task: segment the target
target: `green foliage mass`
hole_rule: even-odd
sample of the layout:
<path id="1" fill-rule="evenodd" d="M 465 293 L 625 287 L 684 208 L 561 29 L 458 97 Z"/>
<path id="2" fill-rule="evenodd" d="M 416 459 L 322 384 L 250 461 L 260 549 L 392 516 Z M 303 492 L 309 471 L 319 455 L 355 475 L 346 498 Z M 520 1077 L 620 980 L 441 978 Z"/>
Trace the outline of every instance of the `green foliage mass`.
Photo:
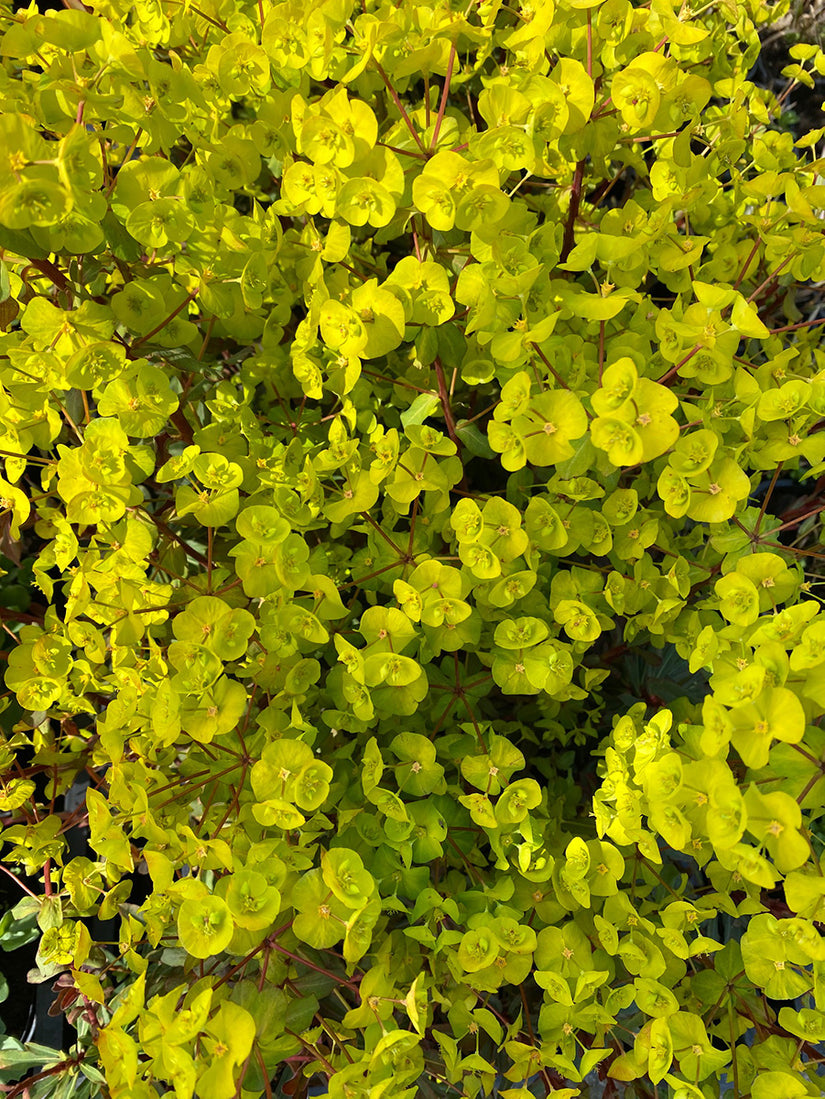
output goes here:
<path id="1" fill-rule="evenodd" d="M 823 129 L 796 140 L 777 126 L 784 100 L 748 81 L 763 31 L 788 11 L 788 0 L 715 0 L 693 10 L 670 0 L 403 0 L 97 0 L 44 14 L 4 3 L 0 16 L 0 501 L 4 549 L 33 568 L 34 600 L 6 604 L 8 723 L 1 744 L 4 869 L 33 886 L 1 925 L 4 945 L 38 934 L 36 980 L 54 983 L 78 1040 L 64 1056 L 3 1038 L 0 1061 L 6 1082 L 36 1067 L 27 1095 L 226 1099 L 297 1093 L 314 1076 L 337 1099 L 487 1094 L 585 1096 L 596 1074 L 614 1096 L 757 1099 L 821 1095 L 825 1004 L 823 808 L 825 789 L 825 620 L 818 596 L 825 430 L 825 359 L 808 287 L 825 280 Z M 787 90 L 825 73 L 822 51 L 794 45 Z M 811 486 L 808 501 L 775 516 L 772 495 L 783 481 Z M 84 807 L 57 811 L 79 770 L 91 778 Z M 69 844 L 88 828 L 90 858 Z"/>

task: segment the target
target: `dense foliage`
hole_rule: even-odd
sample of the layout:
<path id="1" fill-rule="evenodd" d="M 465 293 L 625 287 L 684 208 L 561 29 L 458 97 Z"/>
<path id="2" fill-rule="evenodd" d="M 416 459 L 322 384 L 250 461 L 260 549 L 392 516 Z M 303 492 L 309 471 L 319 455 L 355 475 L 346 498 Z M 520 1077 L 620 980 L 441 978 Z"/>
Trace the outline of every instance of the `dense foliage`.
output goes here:
<path id="1" fill-rule="evenodd" d="M 437 0 L 92 0 L 90 10 L 14 11 L 3 1 L 0 42 L 0 490 L 6 647 L 2 860 L 26 895 L 0 922 L 0 945 L 38 938 L 36 981 L 52 983 L 77 1040 L 64 1054 L 3 1038 L 0 1059 L 6 1094 L 223 1099 L 301 1094 L 310 1080 L 343 1097 L 583 1095 L 600 1078 L 605 1096 L 761 1099 L 821 1095 L 825 1004 L 825 836 L 825 618 L 819 600 L 825 443 L 825 363 L 810 286 L 825 279 L 821 129 L 795 140 L 779 123 L 786 94 L 825 71 L 818 47 L 794 46 L 780 97 L 748 80 L 763 31 L 786 12 L 789 0 L 713 0 L 694 11 L 667 0 Z M 79 810 L 62 804 L 79 771 L 92 783 Z M 30 568 L 36 590 L 29 601 L 17 566 Z"/>

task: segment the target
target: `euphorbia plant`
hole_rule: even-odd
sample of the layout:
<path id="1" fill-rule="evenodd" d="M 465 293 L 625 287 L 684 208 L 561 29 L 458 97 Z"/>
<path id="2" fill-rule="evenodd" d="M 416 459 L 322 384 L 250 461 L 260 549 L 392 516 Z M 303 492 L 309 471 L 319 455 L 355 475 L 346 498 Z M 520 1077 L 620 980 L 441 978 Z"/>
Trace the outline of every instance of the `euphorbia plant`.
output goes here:
<path id="1" fill-rule="evenodd" d="M 4 867 L 28 892 L 1 928 L 38 920 L 37 980 L 53 982 L 78 1039 L 62 1056 L 4 1038 L 0 1054 L 9 1094 L 223 1099 L 298 1093 L 315 1077 L 336 1097 L 555 1093 L 570 1096 L 595 1072 L 608 1096 L 817 1096 L 825 1018 L 825 868 L 821 824 L 825 769 L 825 619 L 819 611 L 825 363 L 808 287 L 825 279 L 818 129 L 796 139 L 777 125 L 787 92 L 825 72 L 819 49 L 795 45 L 780 99 L 748 80 L 763 30 L 786 13 L 788 0 L 720 0 L 695 10 L 663 0 L 543 0 L 540 4 L 93 0 L 88 9 L 3 11 L 0 141 L 0 444 L 5 552 L 32 563 L 37 592 L 1 613 L 8 640 L 2 798 Z M 782 515 L 772 502 L 780 479 L 811 491 Z M 79 771 L 92 782 L 81 810 L 59 810 Z M 88 857 L 68 844 L 88 829 Z"/>

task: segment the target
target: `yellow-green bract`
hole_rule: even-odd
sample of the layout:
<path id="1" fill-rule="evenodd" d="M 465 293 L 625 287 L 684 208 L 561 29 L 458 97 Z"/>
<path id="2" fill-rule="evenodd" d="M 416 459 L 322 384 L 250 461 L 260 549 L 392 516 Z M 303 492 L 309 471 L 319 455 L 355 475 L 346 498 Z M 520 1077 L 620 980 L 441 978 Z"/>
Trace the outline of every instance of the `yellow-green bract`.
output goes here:
<path id="1" fill-rule="evenodd" d="M 400 0 L 97 0 L 49 13 L 2 2 L 0 29 L 0 617 L 5 631 L 0 854 L 21 898 L 0 920 L 0 947 L 37 940 L 35 964 L 75 1034 L 63 1054 L 3 1035 L 0 1086 L 46 1097 L 250 1099 L 323 1088 L 335 1099 L 588 1093 L 595 1075 L 627 1099 L 803 1096 L 822 1092 L 825 736 L 825 615 L 821 614 L 825 369 L 815 297 L 824 278 L 822 128 L 807 129 L 789 107 L 825 73 L 820 47 L 799 41 L 773 88 L 758 87 L 760 34 L 777 43 L 791 1 Z M 62 799 L 79 774 L 89 778 L 84 804 Z"/>

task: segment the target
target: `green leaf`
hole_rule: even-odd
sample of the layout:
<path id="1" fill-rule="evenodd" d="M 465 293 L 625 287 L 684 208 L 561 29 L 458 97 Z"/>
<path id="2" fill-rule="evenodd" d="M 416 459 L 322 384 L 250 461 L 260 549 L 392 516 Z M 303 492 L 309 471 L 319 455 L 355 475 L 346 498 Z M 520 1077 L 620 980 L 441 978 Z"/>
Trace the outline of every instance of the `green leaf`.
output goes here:
<path id="1" fill-rule="evenodd" d="M 423 393 L 418 395 L 409 407 L 402 412 L 400 417 L 402 425 L 406 428 L 413 424 L 422 424 L 434 411 L 440 404 L 438 394 Z"/>
<path id="2" fill-rule="evenodd" d="M 767 1071 L 761 1073 L 754 1079 L 751 1094 L 754 1099 L 768 1099 L 773 1096 L 781 1095 L 785 1099 L 797 1099 L 809 1094 L 808 1090 L 804 1083 L 799 1077 L 783 1071 Z"/>

